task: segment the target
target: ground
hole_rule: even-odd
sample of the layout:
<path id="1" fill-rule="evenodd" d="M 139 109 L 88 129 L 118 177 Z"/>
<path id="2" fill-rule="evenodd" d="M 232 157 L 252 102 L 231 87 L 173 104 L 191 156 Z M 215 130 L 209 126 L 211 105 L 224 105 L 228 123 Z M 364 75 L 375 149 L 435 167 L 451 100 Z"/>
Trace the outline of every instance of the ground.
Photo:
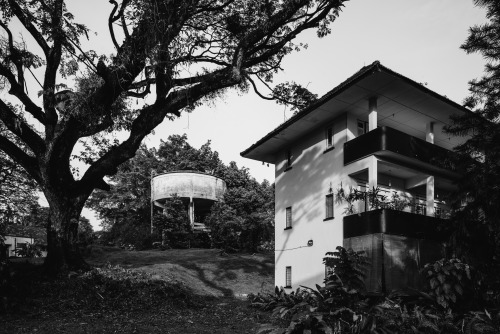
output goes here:
<path id="1" fill-rule="evenodd" d="M 107 263 L 114 265 L 118 264 L 125 268 L 144 271 L 165 279 L 181 282 L 197 294 L 208 296 L 232 296 L 241 297 L 251 293 L 256 293 L 262 290 L 270 291 L 274 289 L 274 254 L 222 254 L 218 249 L 174 249 L 163 251 L 126 251 L 110 247 L 93 247 L 87 254 L 87 260 L 91 265 L 101 266 Z"/>
<path id="2" fill-rule="evenodd" d="M 269 321 L 269 315 L 249 307 L 245 295 L 273 289 L 273 254 L 220 255 L 217 250 L 205 249 L 154 251 L 126 251 L 110 247 L 94 246 L 86 251 L 87 261 L 98 268 L 86 274 L 72 273 L 57 280 L 45 280 L 40 275 L 39 265 L 29 265 L 25 263 L 10 264 L 11 287 L 3 301 L 3 312 L 0 316 L 0 333 L 215 333 L 254 333 L 263 324 Z"/>

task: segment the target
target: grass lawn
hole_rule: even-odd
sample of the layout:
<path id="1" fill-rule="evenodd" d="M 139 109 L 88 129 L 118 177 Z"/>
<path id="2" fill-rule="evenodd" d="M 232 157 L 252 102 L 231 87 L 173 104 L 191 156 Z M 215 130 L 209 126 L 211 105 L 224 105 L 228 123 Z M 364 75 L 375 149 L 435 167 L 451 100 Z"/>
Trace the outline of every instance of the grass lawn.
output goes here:
<path id="1" fill-rule="evenodd" d="M 88 262 L 99 268 L 85 274 L 72 275 L 55 280 L 43 279 L 39 264 L 14 263 L 10 265 L 11 279 L 8 291 L 0 291 L 0 294 L 7 296 L 0 307 L 0 333 L 213 333 L 255 333 L 259 326 L 270 321 L 269 315 L 248 307 L 248 303 L 242 295 L 273 289 L 273 254 L 266 254 L 221 256 L 217 250 L 197 249 L 157 251 L 127 251 L 109 247 L 93 246 L 86 254 Z"/>
<path id="2" fill-rule="evenodd" d="M 118 264 L 123 267 L 150 273 L 156 277 L 181 283 L 196 294 L 208 296 L 240 296 L 261 291 L 261 290 L 270 291 L 274 290 L 274 254 L 231 254 L 222 256 L 217 249 L 174 249 L 162 251 L 157 250 L 143 251 L 127 251 L 117 248 L 94 246 L 88 253 L 86 258 L 89 263 L 96 266 L 101 266 L 107 263 L 114 265 Z"/>

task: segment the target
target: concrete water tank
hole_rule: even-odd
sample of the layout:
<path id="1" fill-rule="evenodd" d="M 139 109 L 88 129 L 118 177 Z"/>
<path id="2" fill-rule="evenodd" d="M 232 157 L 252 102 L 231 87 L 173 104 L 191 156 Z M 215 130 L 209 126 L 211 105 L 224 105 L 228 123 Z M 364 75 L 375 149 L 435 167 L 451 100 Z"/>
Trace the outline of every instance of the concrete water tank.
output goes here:
<path id="1" fill-rule="evenodd" d="M 209 212 L 213 203 L 221 199 L 226 189 L 226 183 L 221 179 L 201 172 L 193 171 L 176 171 L 157 175 L 152 178 L 151 191 L 151 198 L 154 205 L 163 208 L 166 200 L 175 196 L 179 197 L 186 205 L 192 229 L 195 227 L 195 216 L 204 216 Z"/>

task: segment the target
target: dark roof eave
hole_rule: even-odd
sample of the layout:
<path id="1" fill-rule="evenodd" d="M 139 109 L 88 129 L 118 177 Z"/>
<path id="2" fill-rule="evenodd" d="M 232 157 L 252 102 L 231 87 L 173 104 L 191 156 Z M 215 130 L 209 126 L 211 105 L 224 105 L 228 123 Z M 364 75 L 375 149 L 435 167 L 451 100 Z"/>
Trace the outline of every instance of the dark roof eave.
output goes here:
<path id="1" fill-rule="evenodd" d="M 314 103 L 308 106 L 293 116 L 245 150 L 240 153 L 240 156 L 245 157 L 248 153 L 268 140 L 287 127 L 305 116 L 327 101 L 331 99 L 367 76 L 375 72 L 382 71 L 399 78 L 430 95 L 464 112 L 471 112 L 470 110 L 459 104 L 433 91 L 409 78 L 402 75 L 380 64 L 380 61 L 376 61 L 371 64 L 362 68 L 353 75 L 340 84 L 324 95 Z"/>

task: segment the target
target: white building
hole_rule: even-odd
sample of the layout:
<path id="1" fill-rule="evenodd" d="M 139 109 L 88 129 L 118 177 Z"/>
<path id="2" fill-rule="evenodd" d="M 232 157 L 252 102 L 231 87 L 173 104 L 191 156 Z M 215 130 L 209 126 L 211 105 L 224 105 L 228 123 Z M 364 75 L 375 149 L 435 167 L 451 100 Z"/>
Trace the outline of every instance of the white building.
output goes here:
<path id="1" fill-rule="evenodd" d="M 444 133 L 443 126 L 450 123 L 450 115 L 469 112 L 466 108 L 383 66 L 378 61 L 363 68 L 317 101 L 294 116 L 240 154 L 244 157 L 274 164 L 276 192 L 275 223 L 275 285 L 295 289 L 301 285 L 312 286 L 323 283 L 326 269 L 322 262 L 326 252 L 333 251 L 339 245 L 356 250 L 365 250 L 373 264 L 366 280 L 369 291 L 384 291 L 418 285 L 418 270 L 423 264 L 442 257 L 444 235 L 437 227 L 446 213 L 446 194 L 452 190 L 458 174 L 443 166 L 446 154 L 462 140 Z M 350 187 L 362 191 L 378 188 L 389 200 L 396 193 L 410 204 L 401 210 L 371 208 L 362 201 L 355 202 L 350 213 L 346 213 L 347 202 L 339 203 L 335 200 L 341 187 L 348 193 Z"/>
<path id="2" fill-rule="evenodd" d="M 10 224 L 6 226 L 5 235 L 1 236 L 0 237 L 3 237 L 3 245 L 0 244 L 0 258 L 18 257 L 20 255 L 16 252 L 30 244 L 38 244 L 42 249 L 42 256 L 46 257 L 46 249 L 47 242 L 46 235 L 46 229 L 42 227 L 38 227 L 24 226 L 20 224 Z"/>

